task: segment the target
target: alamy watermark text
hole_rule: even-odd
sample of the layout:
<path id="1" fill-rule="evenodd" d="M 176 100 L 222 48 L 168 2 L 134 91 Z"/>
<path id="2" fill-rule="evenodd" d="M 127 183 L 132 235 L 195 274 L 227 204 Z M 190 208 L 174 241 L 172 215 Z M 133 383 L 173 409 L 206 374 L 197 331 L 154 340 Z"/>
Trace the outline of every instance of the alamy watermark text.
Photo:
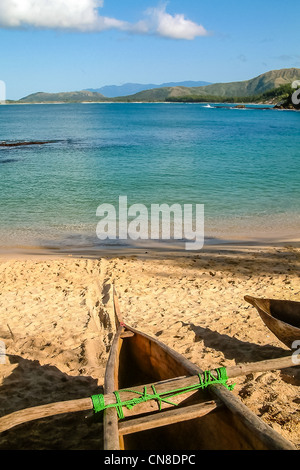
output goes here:
<path id="1" fill-rule="evenodd" d="M 6 100 L 6 85 L 4 81 L 0 80 L 0 104 L 5 104 Z"/>
<path id="2" fill-rule="evenodd" d="M 201 250 L 204 244 L 204 204 L 175 204 L 171 205 L 165 204 L 151 204 L 150 210 L 143 204 L 134 204 L 128 207 L 128 203 L 127 196 L 120 196 L 117 209 L 113 204 L 102 204 L 97 208 L 96 215 L 101 218 L 96 229 L 97 237 L 101 240 L 145 240 L 185 240 L 185 250 Z"/>
<path id="3" fill-rule="evenodd" d="M 297 80 L 292 83 L 292 88 L 296 90 L 292 95 L 292 101 L 294 105 L 299 105 L 300 103 L 300 80 Z"/>

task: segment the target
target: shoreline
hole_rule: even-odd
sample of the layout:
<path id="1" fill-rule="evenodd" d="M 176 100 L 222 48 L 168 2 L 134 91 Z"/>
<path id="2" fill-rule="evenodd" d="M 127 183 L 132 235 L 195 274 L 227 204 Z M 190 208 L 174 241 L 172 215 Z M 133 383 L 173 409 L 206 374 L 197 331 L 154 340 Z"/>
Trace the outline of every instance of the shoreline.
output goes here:
<path id="1" fill-rule="evenodd" d="M 193 102 L 169 101 L 90 101 L 77 101 L 79 102 L 73 101 L 75 102 L 34 102 L 22 103 L 16 102 L 2 103 L 3 106 L 16 105 L 53 105 L 92 104 L 183 104 L 208 105 L 206 104 L 223 105 L 234 105 L 257 106 L 260 110 L 259 106 L 267 106 L 269 110 L 275 109 L 276 103 L 274 104 L 258 102 L 248 103 L 233 102 L 227 101 L 210 102 L 206 101 Z"/>
<path id="2" fill-rule="evenodd" d="M 79 101 L 77 102 L 48 102 L 26 103 L 13 102 L 7 103 L 1 103 L 0 106 L 12 106 L 41 105 L 67 105 L 82 104 L 80 105 L 97 104 L 101 105 L 104 104 L 164 104 L 197 105 L 205 105 L 209 104 L 214 105 L 210 107 L 214 109 L 227 107 L 233 109 L 238 109 L 242 105 L 244 109 L 280 111 L 291 111 L 298 112 L 300 109 L 284 107 L 280 107 L 278 103 L 270 104 L 269 102 L 265 103 L 261 102 L 246 103 L 240 102 L 221 101 L 215 102 L 201 101 L 197 102 L 187 101 L 183 102 L 179 101 L 102 101 L 96 102 Z M 254 108 L 249 108 L 251 106 Z"/>
<path id="3" fill-rule="evenodd" d="M 87 244 L 61 244 L 49 243 L 44 245 L 36 244 L 20 245 L 22 244 L 6 245 L 0 245 L 0 259 L 24 258 L 34 256 L 51 257 L 55 256 L 64 258 L 74 256 L 93 259 L 109 256 L 109 257 L 140 256 L 150 258 L 157 257 L 164 258 L 193 257 L 207 252 L 228 251 L 255 250 L 291 247 L 296 249 L 300 247 L 300 237 L 296 237 L 279 238 L 245 238 L 241 237 L 228 239 L 210 238 L 205 239 L 203 247 L 197 250 L 189 250 L 185 249 L 185 242 L 152 241 L 128 243 L 126 244 L 111 243 Z"/>

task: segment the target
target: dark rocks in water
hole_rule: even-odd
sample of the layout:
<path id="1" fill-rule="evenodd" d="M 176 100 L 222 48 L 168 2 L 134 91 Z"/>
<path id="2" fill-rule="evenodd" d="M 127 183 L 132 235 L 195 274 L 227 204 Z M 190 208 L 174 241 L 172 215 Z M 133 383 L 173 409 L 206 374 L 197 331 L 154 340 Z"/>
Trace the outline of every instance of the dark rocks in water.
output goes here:
<path id="1" fill-rule="evenodd" d="M 263 110 L 269 110 L 274 108 L 269 106 L 265 107 L 261 106 L 239 105 L 234 106 L 235 109 L 246 109 Z"/>
<path id="2" fill-rule="evenodd" d="M 298 103 L 298 94 L 297 96 L 297 100 L 295 103 L 293 100 L 293 95 L 291 95 L 286 99 L 284 100 L 279 102 L 275 105 L 275 109 L 288 110 L 300 110 L 300 103 Z M 297 91 L 296 93 L 298 93 Z"/>
<path id="3" fill-rule="evenodd" d="M 0 166 L 1 164 L 10 163 L 16 162 L 19 160 L 15 159 L 9 159 L 1 160 L 0 158 Z"/>
<path id="4" fill-rule="evenodd" d="M 268 106 L 265 107 L 261 106 L 242 105 L 233 105 L 235 106 L 229 105 L 217 105 L 212 107 L 215 107 L 213 108 L 234 109 L 241 109 L 250 110 L 248 109 L 255 110 L 271 110 L 275 108 L 276 107 Z"/>
<path id="5" fill-rule="evenodd" d="M 28 141 L 24 142 L 0 142 L 0 147 L 15 147 L 20 146 L 37 145 L 42 145 L 51 143 L 55 143 L 57 141 Z"/>
<path id="6" fill-rule="evenodd" d="M 299 110 L 300 108 L 299 106 L 294 105 L 291 103 L 286 103 L 282 104 L 278 104 L 274 107 L 275 109 L 286 110 Z"/>

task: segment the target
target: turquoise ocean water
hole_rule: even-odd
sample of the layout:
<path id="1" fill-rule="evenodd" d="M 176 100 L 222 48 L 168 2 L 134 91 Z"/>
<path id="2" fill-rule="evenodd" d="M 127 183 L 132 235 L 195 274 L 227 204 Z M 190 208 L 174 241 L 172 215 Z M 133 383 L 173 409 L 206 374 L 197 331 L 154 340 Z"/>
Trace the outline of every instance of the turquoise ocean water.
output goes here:
<path id="1" fill-rule="evenodd" d="M 154 203 L 205 204 L 205 232 L 207 239 L 271 238 L 276 239 L 298 237 L 300 225 L 300 112 L 276 110 L 217 108 L 201 104 L 89 104 L 0 106 L 0 142 L 31 141 L 53 141 L 49 144 L 15 147 L 0 147 L 0 245 L 93 246 L 100 243 L 96 236 L 96 227 L 99 220 L 95 213 L 99 204 L 108 203 L 118 206 L 118 196 L 127 196 L 129 205 L 139 203 L 149 207 Z"/>

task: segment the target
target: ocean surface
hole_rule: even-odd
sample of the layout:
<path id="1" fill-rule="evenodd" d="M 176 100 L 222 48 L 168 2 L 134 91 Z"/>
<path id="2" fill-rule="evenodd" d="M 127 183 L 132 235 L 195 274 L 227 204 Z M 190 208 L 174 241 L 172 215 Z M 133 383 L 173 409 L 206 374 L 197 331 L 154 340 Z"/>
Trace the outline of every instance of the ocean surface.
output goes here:
<path id="1" fill-rule="evenodd" d="M 203 204 L 205 213 L 205 236 L 208 243 L 218 240 L 291 239 L 299 238 L 300 216 L 300 112 L 250 108 L 245 109 L 201 104 L 173 104 L 108 103 L 104 104 L 29 105 L 12 105 L 0 106 L 0 143 L 51 141 L 46 144 L 6 147 L 0 146 L 0 246 L 46 246 L 57 247 L 96 246 L 103 244 L 95 234 L 99 218 L 96 212 L 99 205 L 110 204 L 117 208 L 120 196 L 127 197 L 128 205 L 141 204 L 150 209 L 152 204 Z M 114 240 L 112 244 L 127 244 L 124 240 Z"/>

